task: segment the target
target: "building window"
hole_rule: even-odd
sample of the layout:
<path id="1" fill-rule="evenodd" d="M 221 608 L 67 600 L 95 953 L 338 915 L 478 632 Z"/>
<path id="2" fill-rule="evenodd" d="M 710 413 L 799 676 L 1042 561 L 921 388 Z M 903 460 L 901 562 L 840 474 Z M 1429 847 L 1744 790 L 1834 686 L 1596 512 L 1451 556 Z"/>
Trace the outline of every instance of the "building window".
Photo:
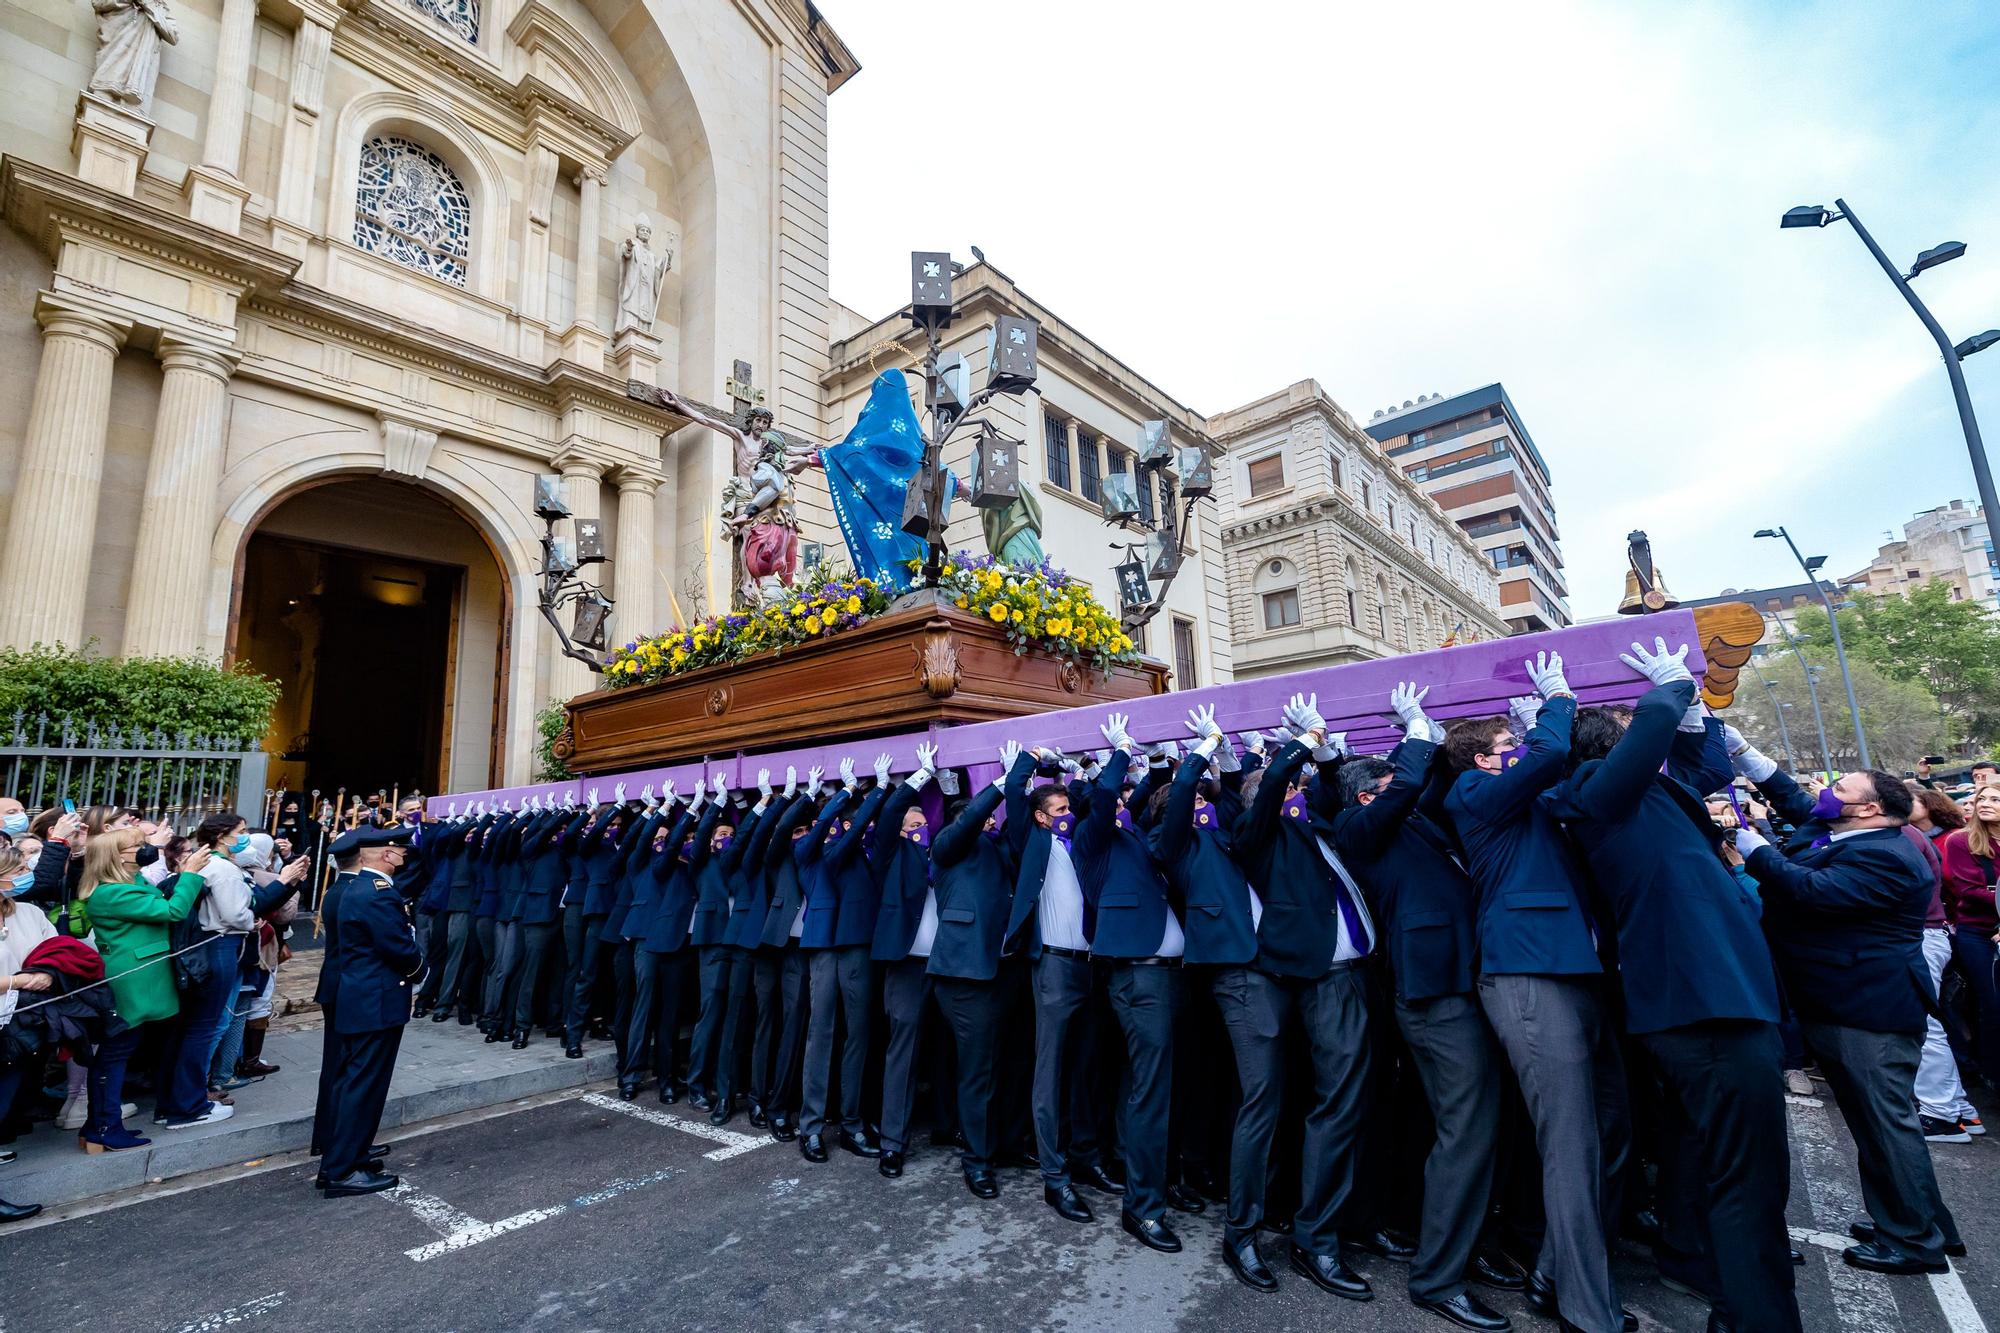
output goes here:
<path id="1" fill-rule="evenodd" d="M 427 14 L 469 43 L 477 45 L 479 37 L 480 11 L 479 0 L 406 0 L 410 7 Z"/>
<path id="2" fill-rule="evenodd" d="M 1097 437 L 1079 427 L 1077 442 L 1080 488 L 1083 498 L 1094 503 L 1101 503 L 1102 499 L 1100 480 L 1100 457 Z"/>
<path id="3" fill-rule="evenodd" d="M 1071 489 L 1070 470 L 1070 450 L 1068 434 L 1068 423 L 1062 417 L 1045 413 L 1046 476 L 1049 482 L 1065 490 Z"/>
<path id="4" fill-rule="evenodd" d="M 358 164 L 354 242 L 362 249 L 461 287 L 467 283 L 472 200 L 454 172 L 437 154 L 416 143 L 398 137 L 375 136 L 363 143 Z"/>
<path id="5" fill-rule="evenodd" d="M 1364 510 L 1372 510 L 1372 489 L 1370 483 L 1364 479 L 1361 483 L 1362 503 Z"/>
<path id="6" fill-rule="evenodd" d="M 1347 614 L 1347 621 L 1350 627 L 1358 629 L 1359 624 L 1358 605 L 1358 581 L 1353 563 L 1350 559 L 1346 564 L 1344 572 L 1344 586 Z"/>
<path id="7" fill-rule="evenodd" d="M 1176 616 L 1172 622 L 1176 685 L 1180 689 L 1188 689 L 1197 686 L 1195 628 L 1192 621 Z"/>
<path id="8" fill-rule="evenodd" d="M 1265 630 L 1275 630 L 1301 624 L 1300 604 L 1296 588 L 1280 590 L 1263 594 L 1262 601 Z"/>
<path id="9" fill-rule="evenodd" d="M 1249 492 L 1252 498 L 1271 493 L 1283 488 L 1285 484 L 1282 453 L 1251 461 L 1248 467 Z"/>
<path id="10" fill-rule="evenodd" d="M 1329 452 L 1329 463 L 1332 486 L 1345 490 L 1342 460 L 1338 454 Z"/>
<path id="11" fill-rule="evenodd" d="M 1429 559 L 1434 566 L 1437 562 L 1437 555 L 1436 538 L 1434 536 L 1427 538 Z"/>

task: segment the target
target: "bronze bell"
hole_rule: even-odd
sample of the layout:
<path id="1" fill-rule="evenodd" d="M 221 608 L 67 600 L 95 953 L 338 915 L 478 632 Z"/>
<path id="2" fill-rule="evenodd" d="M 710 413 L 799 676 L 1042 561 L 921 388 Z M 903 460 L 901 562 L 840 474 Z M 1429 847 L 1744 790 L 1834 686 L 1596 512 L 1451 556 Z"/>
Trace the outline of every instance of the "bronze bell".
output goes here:
<path id="1" fill-rule="evenodd" d="M 1628 568 L 1625 581 L 1625 592 L 1618 607 L 1620 614 L 1647 614 L 1673 608 L 1680 604 L 1667 588 L 1651 557 L 1650 544 L 1643 530 L 1628 534 Z"/>

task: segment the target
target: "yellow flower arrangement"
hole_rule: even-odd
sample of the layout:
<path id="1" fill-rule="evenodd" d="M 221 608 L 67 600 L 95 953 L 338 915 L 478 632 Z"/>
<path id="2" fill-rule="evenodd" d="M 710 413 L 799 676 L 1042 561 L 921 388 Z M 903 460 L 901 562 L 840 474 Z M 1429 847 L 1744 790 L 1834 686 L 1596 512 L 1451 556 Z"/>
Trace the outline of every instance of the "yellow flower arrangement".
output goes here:
<path id="1" fill-rule="evenodd" d="M 942 567 L 941 590 L 955 606 L 1002 626 L 1017 655 L 1032 648 L 1069 659 L 1101 673 L 1136 658 L 1133 643 L 1114 614 L 1099 603 L 1086 584 L 1047 562 L 1031 566 L 1004 566 L 987 557 L 974 557 L 959 551 Z"/>
<path id="2" fill-rule="evenodd" d="M 757 611 L 730 612 L 629 642 L 609 654 L 605 671 L 607 684 L 616 688 L 659 681 L 688 671 L 772 652 L 849 629 L 886 610 L 892 598 L 888 588 L 822 564 L 776 603 Z"/>

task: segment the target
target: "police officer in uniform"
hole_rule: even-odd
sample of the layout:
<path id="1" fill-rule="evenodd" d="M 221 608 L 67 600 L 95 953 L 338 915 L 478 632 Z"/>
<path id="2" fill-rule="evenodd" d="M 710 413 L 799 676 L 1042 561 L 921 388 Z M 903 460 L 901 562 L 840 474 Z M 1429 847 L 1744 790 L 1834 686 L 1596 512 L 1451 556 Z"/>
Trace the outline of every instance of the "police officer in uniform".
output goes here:
<path id="1" fill-rule="evenodd" d="M 329 1198 L 372 1193 L 395 1187 L 399 1179 L 380 1170 L 386 1150 L 374 1145 L 404 1027 L 411 1019 L 414 996 L 425 971 L 424 955 L 416 941 L 410 904 L 394 880 L 407 855 L 412 831 L 408 826 L 361 827 L 343 834 L 330 849 L 337 858 L 353 856 L 355 869 L 339 878 L 329 896 L 326 965 L 334 974 L 329 1025 L 338 1035 L 339 1067 L 333 1076 L 314 1136 L 325 1145 L 318 1184 Z"/>

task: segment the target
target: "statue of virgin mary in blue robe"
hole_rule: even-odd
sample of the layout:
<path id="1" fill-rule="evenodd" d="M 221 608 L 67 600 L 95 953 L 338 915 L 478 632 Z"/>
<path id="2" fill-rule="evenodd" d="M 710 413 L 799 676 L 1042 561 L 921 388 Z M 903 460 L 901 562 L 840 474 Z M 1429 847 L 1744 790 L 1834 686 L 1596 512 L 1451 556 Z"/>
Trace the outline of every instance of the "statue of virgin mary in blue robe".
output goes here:
<path id="1" fill-rule="evenodd" d="M 926 544 L 901 529 L 907 490 L 920 469 L 923 452 L 922 426 L 912 404 L 907 377 L 899 368 L 880 372 L 854 426 L 845 439 L 820 451 L 834 512 L 855 572 L 899 593 L 910 587 L 908 562 L 924 558 Z"/>

